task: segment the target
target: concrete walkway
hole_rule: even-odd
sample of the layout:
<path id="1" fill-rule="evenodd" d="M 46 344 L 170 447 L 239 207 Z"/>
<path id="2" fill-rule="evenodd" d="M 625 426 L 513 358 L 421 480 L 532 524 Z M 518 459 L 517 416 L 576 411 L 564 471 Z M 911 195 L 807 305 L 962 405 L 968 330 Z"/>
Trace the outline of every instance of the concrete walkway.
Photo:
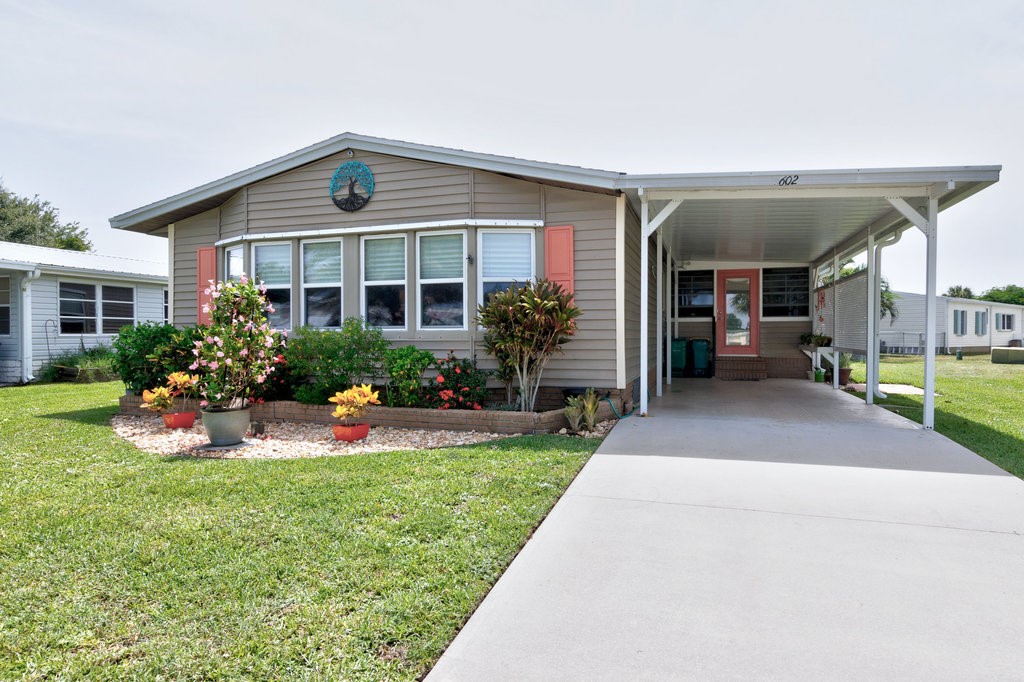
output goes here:
<path id="1" fill-rule="evenodd" d="M 1024 670 L 1024 483 L 942 436 L 824 385 L 792 380 L 737 382 L 677 379 L 672 393 L 652 402 L 651 418 L 632 417 L 619 423 L 434 668 L 427 680 L 923 679 L 1023 679 Z"/>

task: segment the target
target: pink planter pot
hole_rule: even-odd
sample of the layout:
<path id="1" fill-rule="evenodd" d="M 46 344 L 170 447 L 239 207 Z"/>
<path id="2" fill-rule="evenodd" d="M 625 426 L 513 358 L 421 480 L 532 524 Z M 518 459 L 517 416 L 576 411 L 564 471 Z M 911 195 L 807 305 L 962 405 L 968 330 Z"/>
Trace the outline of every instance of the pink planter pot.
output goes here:
<path id="1" fill-rule="evenodd" d="M 331 426 L 334 434 L 335 440 L 350 442 L 366 438 L 368 434 L 370 426 L 368 423 L 361 423 L 349 426 L 339 424 Z"/>

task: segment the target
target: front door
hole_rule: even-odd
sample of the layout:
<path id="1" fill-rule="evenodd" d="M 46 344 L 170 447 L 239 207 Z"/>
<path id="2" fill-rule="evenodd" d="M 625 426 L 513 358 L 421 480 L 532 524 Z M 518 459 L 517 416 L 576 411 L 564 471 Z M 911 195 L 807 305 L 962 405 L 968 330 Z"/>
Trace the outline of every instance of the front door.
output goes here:
<path id="1" fill-rule="evenodd" d="M 759 315 L 760 305 L 759 272 L 756 268 L 744 270 L 717 270 L 716 275 L 715 319 L 716 329 L 716 353 L 720 355 L 759 355 Z"/>

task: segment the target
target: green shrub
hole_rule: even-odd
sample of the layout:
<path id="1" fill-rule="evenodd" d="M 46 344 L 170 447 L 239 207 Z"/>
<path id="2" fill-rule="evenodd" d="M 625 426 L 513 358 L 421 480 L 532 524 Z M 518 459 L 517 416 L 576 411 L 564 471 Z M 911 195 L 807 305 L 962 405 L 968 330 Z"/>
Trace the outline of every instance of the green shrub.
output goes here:
<path id="1" fill-rule="evenodd" d="M 152 388 L 158 385 L 162 385 L 168 375 L 175 372 L 188 372 L 192 374 L 196 372 L 198 368 L 191 367 L 196 361 L 194 342 L 205 338 L 208 332 L 209 326 L 191 326 L 180 329 L 175 329 L 167 340 L 154 346 L 146 357 L 152 368 L 154 376 L 160 379 L 155 383 L 148 384 L 143 388 Z"/>
<path id="2" fill-rule="evenodd" d="M 118 373 L 128 390 L 137 392 L 144 389 L 164 384 L 166 376 L 163 365 L 148 358 L 158 348 L 170 343 L 177 330 L 173 325 L 153 322 L 146 322 L 130 326 L 123 327 L 113 341 L 113 347 L 116 354 L 112 364 L 113 370 Z"/>
<path id="3" fill-rule="evenodd" d="M 38 379 L 43 382 L 50 383 L 58 381 L 61 377 L 60 367 L 77 367 L 81 369 L 100 370 L 114 374 L 113 366 L 116 356 L 113 350 L 108 346 L 101 344 L 95 347 L 85 349 L 83 344 L 78 351 L 65 351 L 43 365 L 40 369 Z"/>
<path id="4" fill-rule="evenodd" d="M 337 391 L 349 388 L 352 384 L 371 381 L 380 375 L 384 354 L 388 348 L 388 343 L 380 329 L 366 326 L 360 318 L 352 317 L 345 320 L 340 330 L 325 330 L 309 327 L 301 327 L 294 332 L 288 342 L 284 354 L 296 400 L 312 404 L 326 403 L 326 398 Z"/>
<path id="5" fill-rule="evenodd" d="M 388 349 L 384 355 L 384 365 L 387 375 L 387 388 L 386 405 L 393 407 L 416 407 L 424 405 L 423 373 L 437 361 L 432 353 L 410 345 L 397 348 Z"/>
<path id="6" fill-rule="evenodd" d="M 446 358 L 435 362 L 439 373 L 430 379 L 427 391 L 429 405 L 441 409 L 481 409 L 489 397 L 486 386 L 488 373 L 477 368 L 476 363 L 470 359 L 459 359 L 450 351 Z"/>

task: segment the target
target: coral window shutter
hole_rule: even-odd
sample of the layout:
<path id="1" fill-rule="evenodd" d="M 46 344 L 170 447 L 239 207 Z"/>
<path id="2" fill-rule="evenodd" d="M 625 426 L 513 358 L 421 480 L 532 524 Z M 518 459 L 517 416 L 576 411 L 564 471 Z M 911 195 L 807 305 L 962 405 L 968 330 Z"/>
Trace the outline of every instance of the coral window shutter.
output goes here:
<path id="1" fill-rule="evenodd" d="M 216 262 L 216 247 L 203 247 L 197 249 L 197 324 L 209 324 L 211 320 L 210 313 L 203 313 L 203 306 L 211 302 L 211 297 L 203 292 L 210 286 L 210 280 L 217 281 Z"/>
<path id="2" fill-rule="evenodd" d="M 545 228 L 545 278 L 558 283 L 569 293 L 574 293 L 574 238 L 572 225 L 554 226 Z"/>

